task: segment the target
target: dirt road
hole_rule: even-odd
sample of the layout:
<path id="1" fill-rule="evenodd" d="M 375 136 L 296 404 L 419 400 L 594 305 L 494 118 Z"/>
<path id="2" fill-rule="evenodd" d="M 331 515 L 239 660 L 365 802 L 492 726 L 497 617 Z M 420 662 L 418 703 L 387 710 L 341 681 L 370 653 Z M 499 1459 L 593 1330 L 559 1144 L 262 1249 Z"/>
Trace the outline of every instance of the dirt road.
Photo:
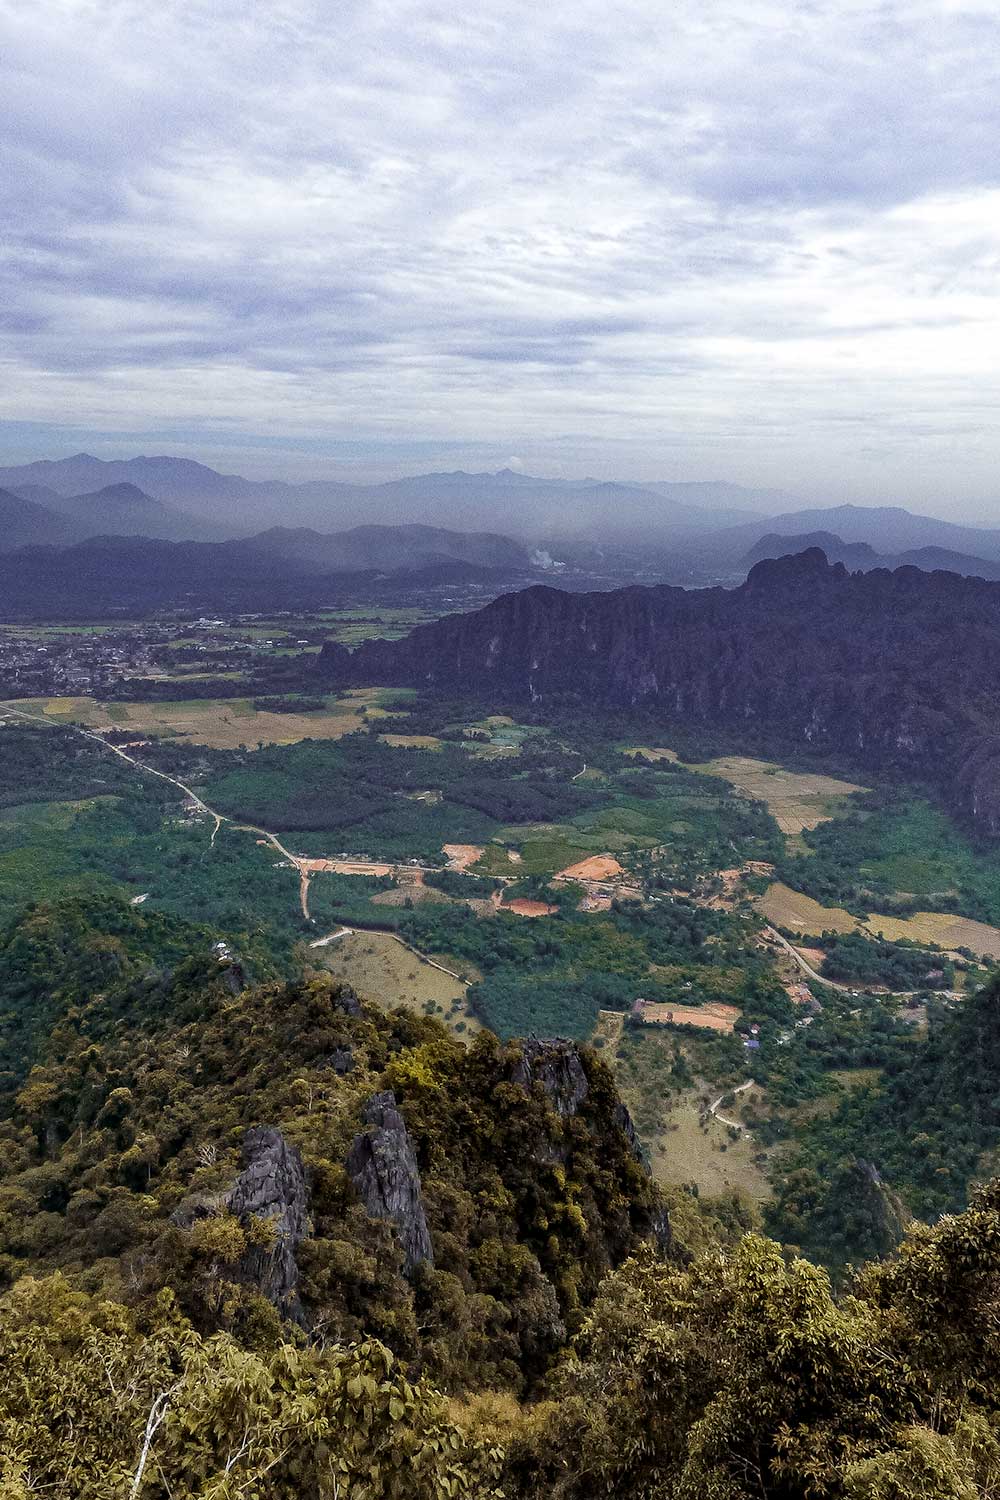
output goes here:
<path id="1" fill-rule="evenodd" d="M 378 932 L 387 936 L 399 944 L 423 963 L 453 978 L 465 987 L 469 987 L 470 982 L 457 972 L 438 961 L 421 952 L 391 928 L 367 926 L 359 929 L 344 926 L 309 944 L 310 949 L 321 949 L 345 937 L 353 935 L 356 931 L 365 932 Z"/>
<path id="2" fill-rule="evenodd" d="M 752 1139 L 750 1133 L 741 1122 L 729 1119 L 719 1114 L 719 1107 L 730 1092 L 735 1096 L 740 1094 L 753 1087 L 753 1080 L 748 1080 L 721 1095 L 709 1106 L 709 1115 L 728 1127 L 737 1129 L 748 1139 Z"/>

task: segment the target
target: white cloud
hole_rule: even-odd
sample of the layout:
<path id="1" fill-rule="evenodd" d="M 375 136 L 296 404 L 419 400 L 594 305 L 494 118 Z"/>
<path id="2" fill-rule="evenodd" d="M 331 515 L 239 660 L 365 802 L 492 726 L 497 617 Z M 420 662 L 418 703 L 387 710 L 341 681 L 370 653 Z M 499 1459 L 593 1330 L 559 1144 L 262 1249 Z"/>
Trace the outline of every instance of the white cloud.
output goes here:
<path id="1" fill-rule="evenodd" d="M 264 8 L 199 0 L 63 0 L 32 8 L 0 0 L 4 95 L 0 147 L 8 163 L 0 288 L 5 418 L 117 431 L 169 428 L 196 444 L 247 431 L 288 439 L 466 442 L 499 463 L 513 440 L 527 466 L 647 476 L 721 476 L 858 498 L 961 498 L 986 502 L 999 460 L 996 283 L 1000 260 L 996 7 L 953 0 L 844 0 L 836 6 L 748 0 L 509 3 L 462 16 L 426 0 L 284 1 Z"/>

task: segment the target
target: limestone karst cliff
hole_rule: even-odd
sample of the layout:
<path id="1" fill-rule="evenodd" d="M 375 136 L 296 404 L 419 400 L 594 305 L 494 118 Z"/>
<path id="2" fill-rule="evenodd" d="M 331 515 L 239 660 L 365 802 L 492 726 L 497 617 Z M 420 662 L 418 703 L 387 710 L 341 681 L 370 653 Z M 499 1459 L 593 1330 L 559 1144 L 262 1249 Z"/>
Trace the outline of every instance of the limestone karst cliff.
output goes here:
<path id="1" fill-rule="evenodd" d="M 734 590 L 632 587 L 604 593 L 574 594 L 542 586 L 503 596 L 480 610 L 419 627 L 401 641 L 369 640 L 352 653 L 335 643 L 324 647 L 316 671 L 331 685 L 374 682 L 465 689 L 483 696 L 532 703 L 577 702 L 653 710 L 669 721 L 729 728 L 772 744 L 835 753 L 875 772 L 915 775 L 936 783 L 955 807 L 993 837 L 1000 833 L 1000 742 L 992 706 L 1000 689 L 1000 585 L 943 572 L 928 574 L 914 568 L 851 574 L 815 548 L 798 555 L 757 563 L 744 585 Z"/>

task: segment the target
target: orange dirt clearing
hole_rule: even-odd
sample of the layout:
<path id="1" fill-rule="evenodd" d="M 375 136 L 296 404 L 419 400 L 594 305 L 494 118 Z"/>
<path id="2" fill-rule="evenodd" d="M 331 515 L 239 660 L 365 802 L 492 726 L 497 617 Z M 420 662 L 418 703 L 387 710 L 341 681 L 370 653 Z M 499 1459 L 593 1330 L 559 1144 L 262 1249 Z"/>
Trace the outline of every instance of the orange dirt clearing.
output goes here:
<path id="1" fill-rule="evenodd" d="M 536 918 L 554 914 L 558 911 L 557 907 L 544 902 L 522 898 L 517 898 L 499 908 L 503 911 L 510 911 L 520 916 Z"/>
<path id="2" fill-rule="evenodd" d="M 665 1003 L 652 1003 L 641 1006 L 641 1018 L 644 1023 L 669 1023 L 694 1026 L 721 1032 L 732 1032 L 736 1021 L 740 1018 L 741 1012 L 738 1008 L 720 1003 L 712 1003 L 699 1007 L 673 1005 Z"/>
<path id="3" fill-rule="evenodd" d="M 485 850 L 483 846 L 476 846 L 469 844 L 444 844 L 441 851 L 447 856 L 447 868 L 456 871 L 465 872 L 485 855 Z"/>
<path id="4" fill-rule="evenodd" d="M 559 878 L 587 881 L 599 881 L 613 879 L 623 876 L 625 871 L 618 861 L 609 854 L 590 857 L 566 868 L 559 872 Z"/>
<path id="5" fill-rule="evenodd" d="M 302 859 L 297 861 L 300 870 L 307 874 L 326 873 L 334 873 L 347 875 L 385 876 L 393 873 L 393 865 L 363 861 L 314 858 L 316 859 Z"/>

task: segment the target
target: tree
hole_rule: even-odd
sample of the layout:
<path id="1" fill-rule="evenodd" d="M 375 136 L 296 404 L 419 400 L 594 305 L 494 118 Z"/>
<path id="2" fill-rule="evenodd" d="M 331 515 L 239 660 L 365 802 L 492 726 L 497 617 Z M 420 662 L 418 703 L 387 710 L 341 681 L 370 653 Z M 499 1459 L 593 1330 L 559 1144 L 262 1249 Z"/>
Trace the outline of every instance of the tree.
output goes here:
<path id="1" fill-rule="evenodd" d="M 443 1500 L 495 1494 L 493 1477 L 501 1454 L 462 1436 L 445 1418 L 442 1398 L 422 1383 L 410 1384 L 389 1351 L 374 1341 L 313 1351 L 286 1342 L 267 1354 L 250 1353 L 224 1334 L 203 1340 L 177 1313 L 169 1294 L 160 1298 L 146 1327 L 123 1307 L 75 1293 L 59 1276 L 43 1281 L 23 1280 L 3 1301 L 0 1324 L 0 1497 L 23 1500 L 39 1492 L 72 1495 L 78 1500 L 134 1500 L 167 1494 L 191 1500 L 233 1500 L 266 1495 L 269 1500 L 410 1500 Z"/>

